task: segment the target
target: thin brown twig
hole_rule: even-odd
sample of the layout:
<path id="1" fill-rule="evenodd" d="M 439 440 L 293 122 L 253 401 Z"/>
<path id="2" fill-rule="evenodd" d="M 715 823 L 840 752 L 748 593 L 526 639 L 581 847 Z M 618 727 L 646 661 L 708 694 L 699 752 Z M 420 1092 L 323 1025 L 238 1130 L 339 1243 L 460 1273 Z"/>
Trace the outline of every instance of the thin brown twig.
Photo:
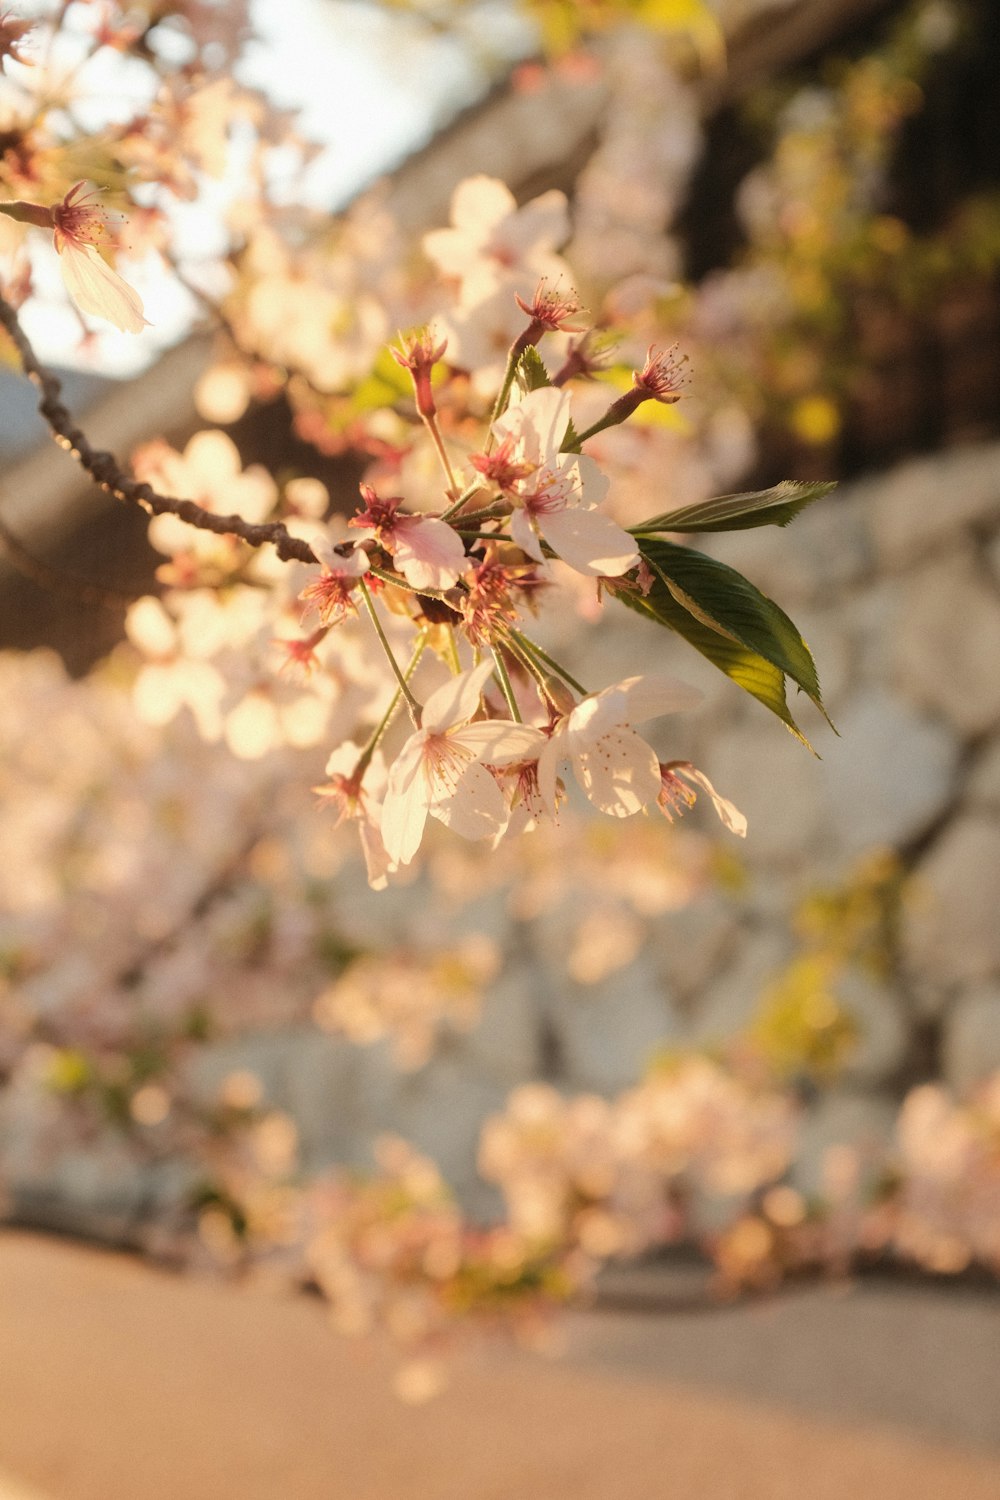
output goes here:
<path id="1" fill-rule="evenodd" d="M 63 402 L 61 382 L 41 364 L 20 324 L 14 307 L 0 294 L 0 321 L 14 344 L 26 376 L 34 383 L 40 394 L 39 409 L 59 446 L 70 452 L 84 470 L 100 488 L 124 503 L 137 505 L 151 515 L 172 514 L 196 528 L 222 535 L 233 535 L 254 547 L 272 544 L 281 560 L 317 564 L 318 560 L 306 541 L 292 535 L 282 522 L 252 523 L 235 514 L 221 515 L 209 511 L 191 500 L 163 495 L 128 475 L 111 452 L 94 449 Z"/>

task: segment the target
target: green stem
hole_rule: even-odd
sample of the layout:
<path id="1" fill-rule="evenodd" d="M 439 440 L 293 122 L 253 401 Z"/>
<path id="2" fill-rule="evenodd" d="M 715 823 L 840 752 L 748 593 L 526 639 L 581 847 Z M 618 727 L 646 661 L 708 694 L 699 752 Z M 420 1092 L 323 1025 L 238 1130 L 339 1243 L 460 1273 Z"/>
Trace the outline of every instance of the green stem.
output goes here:
<path id="1" fill-rule="evenodd" d="M 518 363 L 530 341 L 527 337 L 528 329 L 512 343 L 509 351 L 503 380 L 490 417 L 490 431 L 487 437 L 484 451 L 488 455 L 492 449 L 494 438 L 492 426 L 503 414 L 507 407 Z"/>
<path id="2" fill-rule="evenodd" d="M 560 706 L 549 685 L 550 676 L 528 652 L 516 642 L 508 632 L 504 634 L 504 645 L 509 652 L 532 678 L 543 701 L 558 711 Z"/>
<path id="3" fill-rule="evenodd" d="M 459 675 L 461 671 L 461 665 L 454 628 L 449 625 L 446 629 L 446 637 L 448 648 L 448 663 L 454 675 Z"/>
<path id="4" fill-rule="evenodd" d="M 409 689 L 406 677 L 401 669 L 376 612 L 371 594 L 363 578 L 359 582 L 359 589 L 380 642 L 399 685 L 401 694 L 406 703 L 415 727 L 420 728 L 421 707 Z"/>
<path id="5" fill-rule="evenodd" d="M 456 528 L 457 534 L 465 540 L 475 540 L 511 542 L 512 538 L 509 534 L 502 532 L 495 532 L 469 531 Z"/>
<path id="6" fill-rule="evenodd" d="M 473 481 L 467 487 L 458 497 L 442 514 L 440 519 L 447 521 L 455 514 L 481 489 L 485 487 L 482 480 L 478 478 Z"/>
<path id="7" fill-rule="evenodd" d="M 461 525 L 476 524 L 486 520 L 507 518 L 511 512 L 511 505 L 503 500 L 492 505 L 469 512 L 460 518 Z"/>
<path id="8" fill-rule="evenodd" d="M 405 591 L 449 602 L 445 591 L 415 586 L 408 582 L 403 576 L 385 569 L 374 567 L 369 570 L 372 575 L 381 581 Z"/>
<path id="9" fill-rule="evenodd" d="M 584 696 L 588 696 L 588 690 L 540 646 L 531 640 L 520 631 L 512 630 L 511 635 L 514 641 L 552 671 L 576 691 Z"/>
<path id="10" fill-rule="evenodd" d="M 499 682 L 512 719 L 516 722 L 522 722 L 522 717 L 514 694 L 512 685 L 504 662 L 501 648 L 494 645 L 491 649 L 495 666 L 495 674 Z"/>
<path id="11" fill-rule="evenodd" d="M 353 774 L 356 777 L 364 774 L 397 709 L 402 697 L 402 690 L 397 687 L 384 714 L 361 752 Z M 426 645 L 428 632 L 424 629 L 419 635 L 410 661 L 403 675 L 408 682 L 418 664 Z"/>
<path id="12" fill-rule="evenodd" d="M 443 468 L 448 482 L 448 492 L 450 496 L 455 495 L 458 486 L 446 447 L 434 416 L 424 415 L 423 420 L 434 444 L 436 452 Z"/>

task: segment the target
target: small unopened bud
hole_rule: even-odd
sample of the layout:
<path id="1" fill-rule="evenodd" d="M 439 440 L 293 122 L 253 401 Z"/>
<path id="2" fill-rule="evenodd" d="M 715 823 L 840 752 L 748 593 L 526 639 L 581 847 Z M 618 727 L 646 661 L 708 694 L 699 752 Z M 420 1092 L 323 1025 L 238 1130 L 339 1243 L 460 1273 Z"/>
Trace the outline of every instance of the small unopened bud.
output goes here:
<path id="1" fill-rule="evenodd" d="M 425 328 L 410 334 L 400 336 L 402 348 L 390 347 L 390 353 L 399 365 L 410 372 L 413 380 L 417 410 L 422 418 L 429 419 L 435 416 L 437 410 L 431 383 L 431 372 L 434 366 L 441 358 L 447 346 L 447 339 L 435 340 L 431 329 Z"/>

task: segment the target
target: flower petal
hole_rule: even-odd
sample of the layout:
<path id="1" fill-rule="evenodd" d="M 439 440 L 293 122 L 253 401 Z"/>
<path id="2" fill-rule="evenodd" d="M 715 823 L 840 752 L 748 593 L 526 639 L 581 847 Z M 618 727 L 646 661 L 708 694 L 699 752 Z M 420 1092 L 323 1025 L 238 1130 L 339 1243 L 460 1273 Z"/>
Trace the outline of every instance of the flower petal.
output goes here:
<path id="1" fill-rule="evenodd" d="M 545 555 L 527 512 L 522 507 L 512 512 L 509 523 L 512 539 L 527 555 L 539 562 L 545 562 Z"/>
<path id="2" fill-rule="evenodd" d="M 617 693 L 624 699 L 625 710 L 624 719 L 630 723 L 639 723 L 671 713 L 688 711 L 698 706 L 703 700 L 702 691 L 668 674 L 651 673 L 638 675 L 624 680 L 607 691 L 609 695 Z"/>
<path id="3" fill-rule="evenodd" d="M 554 814 L 557 807 L 557 773 L 561 761 L 566 758 L 568 751 L 564 726 L 557 726 L 538 756 L 538 778 L 539 792 L 548 811 Z"/>
<path id="4" fill-rule="evenodd" d="M 453 192 L 450 206 L 451 222 L 457 228 L 479 230 L 495 226 L 509 215 L 517 212 L 516 200 L 508 187 L 501 180 L 480 174 L 461 181 Z"/>
<path id="5" fill-rule="evenodd" d="M 64 240 L 59 249 L 60 267 L 67 290 L 81 311 L 106 319 L 123 332 L 140 333 L 147 323 L 143 315 L 143 305 L 139 294 L 111 268 L 90 244 L 77 245 Z"/>
<path id="6" fill-rule="evenodd" d="M 735 806 L 732 802 L 718 794 L 707 776 L 690 763 L 674 763 L 671 769 L 702 788 L 709 795 L 719 819 L 727 829 L 738 837 L 745 837 L 747 832 L 747 819 Z"/>
<path id="7" fill-rule="evenodd" d="M 419 847 L 425 827 L 431 791 L 424 768 L 423 737 L 418 734 L 411 737 L 390 769 L 388 785 L 382 810 L 381 835 L 388 858 L 394 866 L 409 863 Z"/>
<path id="8" fill-rule="evenodd" d="M 463 541 L 447 523 L 433 517 L 403 516 L 397 519 L 393 532 L 393 556 L 397 566 L 412 586 L 418 589 L 446 590 L 454 585 L 467 564 Z"/>
<path id="9" fill-rule="evenodd" d="M 615 728 L 588 744 L 586 748 L 574 755 L 573 766 L 578 781 L 591 802 L 602 812 L 615 817 L 630 817 L 656 799 L 660 789 L 659 762 L 651 747 L 629 728 Z"/>
<path id="10" fill-rule="evenodd" d="M 430 810 L 437 819 L 464 838 L 475 840 L 496 835 L 505 826 L 508 814 L 504 799 L 496 780 L 483 766 L 473 763 L 467 769 L 447 796 L 434 803 Z"/>
<path id="11" fill-rule="evenodd" d="M 471 719 L 478 709 L 482 692 L 493 671 L 493 660 L 486 660 L 477 667 L 451 678 L 431 694 L 424 705 L 421 718 L 424 730 L 431 733 L 439 733 Z"/>
<path id="12" fill-rule="evenodd" d="M 633 538 L 605 514 L 599 511 L 568 507 L 540 515 L 539 525 L 545 539 L 562 560 L 582 574 L 595 577 L 615 577 L 625 572 L 639 560 L 639 553 Z"/>
<path id="13" fill-rule="evenodd" d="M 534 727 L 508 720 L 485 720 L 472 723 L 454 731 L 449 737 L 451 743 L 459 745 L 472 752 L 477 760 L 499 767 L 535 757 L 548 741 L 542 731 Z"/>

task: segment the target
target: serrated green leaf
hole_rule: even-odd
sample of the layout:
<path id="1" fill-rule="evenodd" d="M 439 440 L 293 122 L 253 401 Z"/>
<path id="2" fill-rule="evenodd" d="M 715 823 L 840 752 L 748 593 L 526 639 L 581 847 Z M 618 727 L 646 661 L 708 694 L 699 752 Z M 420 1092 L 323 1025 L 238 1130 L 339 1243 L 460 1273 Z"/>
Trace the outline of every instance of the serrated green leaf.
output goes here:
<path id="1" fill-rule="evenodd" d="M 698 551 L 662 540 L 648 541 L 642 549 L 651 565 L 675 596 L 684 595 L 679 601 L 705 624 L 764 657 L 792 679 L 825 714 L 814 659 L 794 624 L 779 606 L 733 568 Z"/>
<path id="2" fill-rule="evenodd" d="M 623 593 L 617 597 L 628 607 L 679 634 L 738 686 L 753 696 L 780 719 L 807 748 L 813 748 L 796 723 L 787 705 L 784 674 L 757 654 L 719 634 L 694 618 L 658 581 L 647 597 L 631 593 Z"/>
<path id="3" fill-rule="evenodd" d="M 765 490 L 716 497 L 657 516 L 630 529 L 636 535 L 663 532 L 717 532 L 747 529 L 768 525 L 786 526 L 803 508 L 834 490 L 836 484 L 829 482 L 784 481 Z"/>
<path id="4" fill-rule="evenodd" d="M 526 393 L 547 387 L 552 383 L 537 349 L 533 346 L 527 346 L 518 360 L 516 377 L 520 386 Z"/>
<path id="5" fill-rule="evenodd" d="M 813 658 L 790 618 L 737 571 L 698 552 L 662 540 L 641 540 L 640 549 L 655 578 L 648 596 L 621 594 L 622 601 L 683 636 L 714 665 L 769 708 L 807 745 L 787 706 L 784 681 L 786 674 L 802 689 L 826 717 Z"/>

